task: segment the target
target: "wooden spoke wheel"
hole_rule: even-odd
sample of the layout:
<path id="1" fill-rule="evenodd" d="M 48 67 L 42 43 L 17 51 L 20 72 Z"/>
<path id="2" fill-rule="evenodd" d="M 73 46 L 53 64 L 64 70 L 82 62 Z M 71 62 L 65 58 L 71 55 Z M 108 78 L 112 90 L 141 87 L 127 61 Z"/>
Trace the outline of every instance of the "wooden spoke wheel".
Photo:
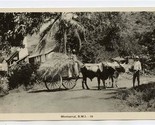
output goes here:
<path id="1" fill-rule="evenodd" d="M 49 79 L 45 81 L 45 85 L 46 87 L 49 91 L 54 90 L 56 90 L 60 88 L 62 84 L 62 79 L 61 75 L 58 74 L 56 75 L 52 78 Z"/>
<path id="2" fill-rule="evenodd" d="M 62 84 L 65 89 L 72 89 L 76 86 L 76 82 L 78 78 L 67 78 L 63 79 L 63 80 Z"/>

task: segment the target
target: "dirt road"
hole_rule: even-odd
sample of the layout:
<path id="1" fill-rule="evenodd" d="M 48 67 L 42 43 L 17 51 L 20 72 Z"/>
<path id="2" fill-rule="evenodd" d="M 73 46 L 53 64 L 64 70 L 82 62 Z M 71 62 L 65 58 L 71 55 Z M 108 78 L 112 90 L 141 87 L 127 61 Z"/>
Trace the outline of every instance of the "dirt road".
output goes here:
<path id="1" fill-rule="evenodd" d="M 99 92 L 97 89 L 97 83 L 95 78 L 92 82 L 88 80 L 88 84 L 91 89 L 89 90 L 83 90 L 81 86 L 81 80 L 78 80 L 77 85 L 74 89 L 70 90 L 66 90 L 51 92 L 46 91 L 46 89 L 43 84 L 37 88 L 37 90 L 30 91 L 29 93 L 25 91 L 21 91 L 19 92 L 16 90 L 11 91 L 7 96 L 1 97 L 0 98 L 0 113 L 44 113 L 75 112 L 114 112 L 129 111 L 133 111 L 124 105 L 123 105 L 121 101 L 113 98 L 113 97 L 116 93 L 118 91 L 125 87 L 130 87 L 132 86 L 131 81 L 131 79 L 127 79 L 126 80 L 124 76 L 121 76 L 118 82 L 119 88 L 110 89 L 110 88 L 100 90 Z M 150 81 L 155 81 L 154 77 L 150 78 L 146 77 L 143 77 L 141 81 L 144 83 Z"/>

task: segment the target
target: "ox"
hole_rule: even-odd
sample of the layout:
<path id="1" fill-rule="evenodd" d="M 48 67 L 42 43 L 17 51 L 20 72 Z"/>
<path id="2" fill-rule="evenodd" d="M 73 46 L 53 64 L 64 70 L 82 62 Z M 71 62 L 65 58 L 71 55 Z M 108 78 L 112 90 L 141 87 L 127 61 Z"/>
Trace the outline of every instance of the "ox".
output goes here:
<path id="1" fill-rule="evenodd" d="M 113 83 L 115 83 L 115 86 L 118 87 L 117 83 L 118 79 L 120 73 L 125 73 L 125 69 L 123 65 L 122 65 L 118 62 L 115 61 L 111 63 L 108 62 L 107 65 L 113 68 L 115 71 L 113 72 L 112 73 L 109 77 L 109 80 L 113 81 L 112 82 L 111 88 L 112 87 L 114 87 L 114 84 Z M 116 82 L 114 82 L 114 81 L 115 81 Z"/>
<path id="2" fill-rule="evenodd" d="M 106 88 L 105 84 L 105 80 L 108 80 L 106 79 L 111 78 L 112 82 L 112 88 L 113 86 L 113 80 L 114 82 L 113 78 L 116 77 L 118 77 L 120 70 L 121 72 L 123 68 L 122 66 L 117 64 L 117 66 L 113 64 L 113 65 L 109 63 L 105 62 L 101 62 L 103 63 L 95 64 L 84 64 L 82 68 L 81 67 L 81 72 L 83 76 L 82 84 L 82 88 L 85 89 L 85 85 L 88 90 L 89 88 L 87 84 L 87 78 L 89 78 L 91 80 L 96 77 L 97 77 L 98 85 L 98 90 L 100 90 L 100 81 L 101 79 L 103 83 L 103 87 Z"/>
<path id="3" fill-rule="evenodd" d="M 101 64 L 84 64 L 82 68 L 81 67 L 81 72 L 83 77 L 82 84 L 82 88 L 85 89 L 85 85 L 88 90 L 89 88 L 87 84 L 87 79 L 88 77 L 91 81 L 94 77 L 97 77 L 98 83 L 100 83 L 100 76 L 101 68 Z M 100 89 L 99 87 L 98 89 Z"/>

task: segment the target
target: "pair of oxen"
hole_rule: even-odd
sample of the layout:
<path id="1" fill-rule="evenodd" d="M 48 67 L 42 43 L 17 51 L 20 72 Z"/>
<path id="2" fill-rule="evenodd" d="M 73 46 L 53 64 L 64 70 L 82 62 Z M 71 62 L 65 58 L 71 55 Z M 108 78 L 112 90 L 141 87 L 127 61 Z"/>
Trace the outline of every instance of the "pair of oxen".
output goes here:
<path id="1" fill-rule="evenodd" d="M 96 77 L 97 78 L 98 86 L 98 90 L 101 90 L 100 83 L 101 83 L 100 81 L 104 82 L 103 83 L 103 87 L 106 88 L 105 81 L 105 80 L 110 79 L 112 83 L 111 87 L 114 87 L 114 82 L 115 80 L 115 85 L 117 88 L 117 80 L 120 73 L 124 73 L 125 72 L 125 68 L 120 64 L 117 62 L 100 62 L 102 63 L 94 64 L 87 64 L 89 63 L 84 64 L 81 66 L 80 67 L 80 72 L 81 72 L 83 77 L 82 78 L 82 87 L 84 90 L 86 86 L 86 89 L 90 89 L 89 88 L 87 84 L 87 78 L 89 78 L 91 80 Z"/>

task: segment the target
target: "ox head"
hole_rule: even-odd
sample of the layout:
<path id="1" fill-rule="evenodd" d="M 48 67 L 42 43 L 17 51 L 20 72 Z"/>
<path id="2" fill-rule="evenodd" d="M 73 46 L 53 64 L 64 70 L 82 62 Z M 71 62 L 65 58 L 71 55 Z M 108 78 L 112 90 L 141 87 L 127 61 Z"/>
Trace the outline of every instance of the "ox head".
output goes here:
<path id="1" fill-rule="evenodd" d="M 115 68 L 118 73 L 125 73 L 125 69 L 122 65 L 118 63 L 118 67 L 117 65 Z"/>
<path id="2" fill-rule="evenodd" d="M 125 64 L 120 64 L 125 70 L 126 73 L 131 72 L 132 72 L 133 68 L 133 65 L 131 64 L 127 64 L 123 63 Z"/>

